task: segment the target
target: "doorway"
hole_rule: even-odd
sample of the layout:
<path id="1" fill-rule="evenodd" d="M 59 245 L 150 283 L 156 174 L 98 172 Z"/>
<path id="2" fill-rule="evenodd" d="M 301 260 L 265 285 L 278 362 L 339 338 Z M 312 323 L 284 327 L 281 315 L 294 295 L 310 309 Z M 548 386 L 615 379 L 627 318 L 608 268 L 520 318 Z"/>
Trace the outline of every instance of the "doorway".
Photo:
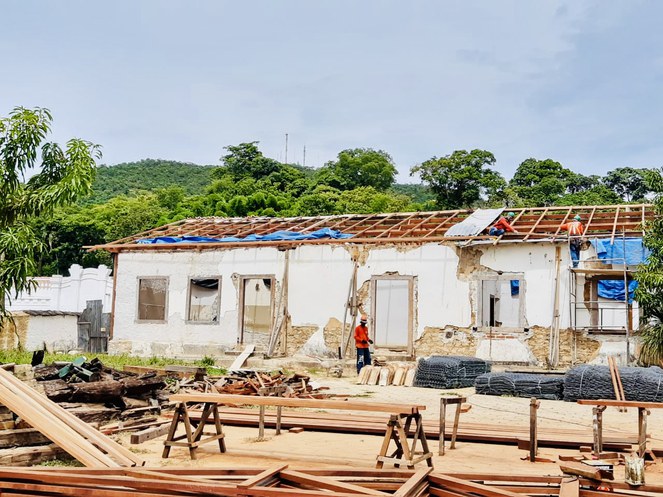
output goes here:
<path id="1" fill-rule="evenodd" d="M 273 322 L 273 307 L 275 280 L 274 275 L 252 275 L 241 277 L 240 294 L 239 332 L 238 343 L 244 344 L 268 345 Z"/>
<path id="2" fill-rule="evenodd" d="M 371 279 L 372 297 L 371 326 L 372 330 L 371 334 L 376 347 L 397 350 L 406 350 L 411 356 L 413 352 L 414 290 L 414 276 L 393 276 L 376 276 Z"/>

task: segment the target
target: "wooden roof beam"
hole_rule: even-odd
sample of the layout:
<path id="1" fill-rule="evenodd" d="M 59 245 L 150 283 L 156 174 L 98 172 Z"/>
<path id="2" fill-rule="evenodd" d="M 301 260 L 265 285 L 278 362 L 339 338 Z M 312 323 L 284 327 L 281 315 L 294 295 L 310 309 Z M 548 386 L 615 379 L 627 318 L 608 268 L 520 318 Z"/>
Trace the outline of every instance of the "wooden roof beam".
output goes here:
<path id="1" fill-rule="evenodd" d="M 535 230 L 548 211 L 548 208 L 541 213 L 541 214 L 535 223 L 527 234 L 523 239 L 523 240 L 527 240 Z"/>

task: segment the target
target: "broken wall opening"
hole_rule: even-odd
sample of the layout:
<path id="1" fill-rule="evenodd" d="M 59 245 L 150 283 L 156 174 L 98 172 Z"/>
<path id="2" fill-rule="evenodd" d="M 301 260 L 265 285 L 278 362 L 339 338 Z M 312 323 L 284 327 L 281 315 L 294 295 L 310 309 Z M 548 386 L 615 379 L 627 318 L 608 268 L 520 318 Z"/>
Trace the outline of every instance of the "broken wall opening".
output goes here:
<path id="1" fill-rule="evenodd" d="M 269 338 L 273 322 L 273 316 L 275 281 L 275 277 L 271 275 L 258 275 L 241 277 L 240 294 L 240 331 L 239 342 L 243 344 L 247 343 L 266 344 Z"/>

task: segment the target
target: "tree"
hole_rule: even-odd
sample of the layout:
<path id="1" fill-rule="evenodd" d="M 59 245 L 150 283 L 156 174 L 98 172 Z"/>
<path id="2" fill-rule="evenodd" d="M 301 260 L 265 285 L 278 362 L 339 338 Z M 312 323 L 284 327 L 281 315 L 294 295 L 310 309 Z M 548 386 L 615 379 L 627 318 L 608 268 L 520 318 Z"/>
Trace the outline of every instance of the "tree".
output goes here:
<path id="1" fill-rule="evenodd" d="M 655 218 L 646 225 L 646 230 L 643 242 L 650 252 L 646 262 L 642 264 L 636 273 L 638 287 L 635 292 L 635 298 L 638 302 L 641 320 L 644 325 L 641 331 L 641 340 L 642 344 L 639 359 L 640 363 L 661 365 L 663 361 L 663 176 L 660 170 L 650 170 L 643 173 L 647 188 L 656 194 L 654 201 Z"/>
<path id="2" fill-rule="evenodd" d="M 520 164 L 509 184 L 510 188 L 529 206 L 545 206 L 554 205 L 560 197 L 566 193 L 569 183 L 573 181 L 575 174 L 571 171 L 552 159 L 538 160 L 530 157 Z"/>
<path id="3" fill-rule="evenodd" d="M 38 108 L 32 109 L 17 107 L 5 118 L 0 118 L 0 241 L 0 292 L 4 295 L 0 299 L 0 314 L 4 317 L 9 315 L 5 305 L 5 297 L 11 298 L 19 293 L 34 288 L 34 282 L 30 277 L 36 266 L 36 260 L 44 245 L 31 224 L 36 218 L 49 216 L 59 207 L 69 204 L 90 192 L 96 165 L 95 160 L 101 157 L 99 146 L 80 139 L 70 139 L 64 149 L 56 143 L 45 141 L 51 131 L 52 115 L 47 109 Z"/>
<path id="4" fill-rule="evenodd" d="M 236 178 L 251 177 L 255 179 L 260 179 L 278 171 L 281 167 L 280 163 L 272 159 L 265 157 L 258 148 L 258 141 L 252 141 L 254 142 L 242 143 L 238 145 L 224 147 L 229 153 L 221 158 L 226 170 Z"/>
<path id="5" fill-rule="evenodd" d="M 328 185 L 341 190 L 350 190 L 360 187 L 371 187 L 381 191 L 386 190 L 394 184 L 397 171 L 392 159 L 387 153 L 381 150 L 375 150 L 368 148 L 343 149 L 339 154 L 336 161 L 331 161 L 319 170 L 317 177 L 319 183 Z"/>
<path id="6" fill-rule="evenodd" d="M 607 187 L 611 189 L 625 201 L 630 202 L 636 200 L 643 200 L 647 194 L 651 192 L 646 180 L 647 169 L 637 169 L 629 167 L 617 168 L 611 171 L 603 178 L 603 182 Z"/>
<path id="7" fill-rule="evenodd" d="M 442 209 L 450 209 L 469 208 L 474 206 L 482 200 L 499 195 L 506 185 L 504 178 L 497 172 L 489 168 L 496 162 L 493 154 L 487 151 L 476 149 L 469 152 L 462 150 L 455 151 L 451 154 L 440 158 L 434 157 L 422 163 L 411 168 L 411 175 L 419 174 L 423 182 L 427 184 L 436 197 L 438 207 Z"/>

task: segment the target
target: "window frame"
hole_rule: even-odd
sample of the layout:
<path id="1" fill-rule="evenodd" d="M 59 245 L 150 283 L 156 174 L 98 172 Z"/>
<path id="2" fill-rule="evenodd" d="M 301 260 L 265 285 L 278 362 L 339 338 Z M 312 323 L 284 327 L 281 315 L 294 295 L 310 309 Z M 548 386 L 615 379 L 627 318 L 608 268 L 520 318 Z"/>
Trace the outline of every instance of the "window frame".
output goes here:
<path id="1" fill-rule="evenodd" d="M 222 275 L 211 275 L 209 276 L 189 276 L 187 279 L 187 296 L 185 314 L 186 318 L 184 323 L 195 325 L 210 325 L 215 326 L 220 324 L 222 289 Z M 216 321 L 213 320 L 209 321 L 198 321 L 190 319 L 191 301 L 191 282 L 195 279 L 214 279 L 218 281 L 218 306 L 216 316 Z"/>
<path id="2" fill-rule="evenodd" d="M 152 323 L 161 324 L 168 322 L 169 292 L 170 277 L 157 275 L 158 276 L 136 276 L 136 306 L 135 323 L 146 324 Z M 164 319 L 140 319 L 140 288 L 142 280 L 165 280 L 166 288 L 164 302 Z"/>

